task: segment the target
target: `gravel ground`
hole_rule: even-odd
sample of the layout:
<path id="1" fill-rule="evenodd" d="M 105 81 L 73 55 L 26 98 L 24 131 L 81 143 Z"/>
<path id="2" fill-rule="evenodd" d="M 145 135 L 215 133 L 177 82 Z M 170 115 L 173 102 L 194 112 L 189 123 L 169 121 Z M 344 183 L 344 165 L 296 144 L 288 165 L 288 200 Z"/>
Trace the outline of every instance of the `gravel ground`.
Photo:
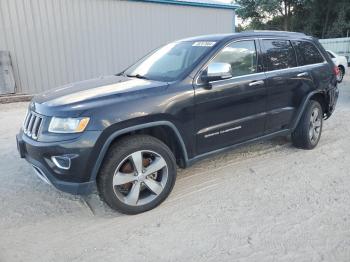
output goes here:
<path id="1" fill-rule="evenodd" d="M 0 180 L 0 261 L 197 261 L 350 261 L 350 138 L 350 75 L 340 86 L 340 96 L 337 108 L 333 116 L 325 122 L 321 141 L 316 149 L 309 151 L 295 149 L 286 137 L 244 147 L 200 162 L 188 169 L 179 171 L 178 180 L 170 197 L 159 207 L 149 212 L 134 216 L 122 215 L 111 210 L 100 201 L 96 194 L 84 197 L 74 196 L 57 191 L 37 178 L 28 164 L 19 158 L 16 150 L 15 135 L 23 120 L 27 103 L 20 103 L 0 105 Z"/>

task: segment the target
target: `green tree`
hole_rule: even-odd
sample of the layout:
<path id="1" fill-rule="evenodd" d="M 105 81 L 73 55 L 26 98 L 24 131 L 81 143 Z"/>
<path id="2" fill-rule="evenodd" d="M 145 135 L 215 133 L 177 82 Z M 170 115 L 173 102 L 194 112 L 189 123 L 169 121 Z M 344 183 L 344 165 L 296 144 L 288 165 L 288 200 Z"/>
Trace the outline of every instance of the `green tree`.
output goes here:
<path id="1" fill-rule="evenodd" d="M 347 13 L 349 13 L 349 9 L 350 9 L 349 5 L 345 4 L 341 4 L 340 7 L 339 11 L 335 20 L 329 28 L 327 32 L 327 37 L 334 37 L 345 36 L 347 30 L 350 29 L 350 19 L 347 19 Z"/>
<path id="2" fill-rule="evenodd" d="M 254 26 L 264 27 L 270 20 L 270 23 L 273 19 L 278 17 L 279 22 L 282 22 L 282 30 L 291 30 L 291 19 L 293 15 L 295 10 L 304 3 L 305 0 L 249 0 L 238 0 L 237 3 L 242 7 L 237 10 L 237 14 L 244 20 L 250 20 L 250 23 Z"/>
<path id="3" fill-rule="evenodd" d="M 242 6 L 237 10 L 237 14 L 246 22 L 250 22 L 244 29 L 264 29 L 283 30 L 303 32 L 320 38 L 341 37 L 346 36 L 347 29 L 350 31 L 350 0 L 274 0 L 270 1 L 266 0 L 239 0 L 236 2 Z"/>

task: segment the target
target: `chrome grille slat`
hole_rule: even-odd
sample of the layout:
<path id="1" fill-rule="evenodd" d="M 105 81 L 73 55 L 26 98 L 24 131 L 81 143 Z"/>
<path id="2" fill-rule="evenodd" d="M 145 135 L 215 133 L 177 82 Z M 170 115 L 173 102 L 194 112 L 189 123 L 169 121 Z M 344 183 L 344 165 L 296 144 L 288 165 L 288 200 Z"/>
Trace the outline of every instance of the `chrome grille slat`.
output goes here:
<path id="1" fill-rule="evenodd" d="M 35 121 L 33 125 L 32 131 L 31 135 L 32 133 L 32 138 L 35 139 L 37 139 L 39 128 L 37 127 L 39 127 L 41 122 L 41 118 L 40 117 L 36 117 Z"/>
<path id="2" fill-rule="evenodd" d="M 24 133 L 26 133 L 27 134 L 29 130 L 28 131 L 28 127 L 32 117 L 32 115 L 30 112 L 26 121 L 24 129 Z"/>
<path id="3" fill-rule="evenodd" d="M 31 136 L 32 132 L 32 129 L 36 116 L 32 114 L 28 125 L 28 136 Z"/>
<path id="4" fill-rule="evenodd" d="M 43 117 L 31 111 L 29 111 L 25 119 L 23 126 L 23 130 L 26 135 L 36 140 L 38 137 L 40 128 L 43 122 Z"/>
<path id="5" fill-rule="evenodd" d="M 29 120 L 31 113 L 30 115 L 30 111 L 28 111 L 26 115 L 25 121 L 24 121 L 23 125 L 23 129 L 26 129 L 28 125 Z"/>

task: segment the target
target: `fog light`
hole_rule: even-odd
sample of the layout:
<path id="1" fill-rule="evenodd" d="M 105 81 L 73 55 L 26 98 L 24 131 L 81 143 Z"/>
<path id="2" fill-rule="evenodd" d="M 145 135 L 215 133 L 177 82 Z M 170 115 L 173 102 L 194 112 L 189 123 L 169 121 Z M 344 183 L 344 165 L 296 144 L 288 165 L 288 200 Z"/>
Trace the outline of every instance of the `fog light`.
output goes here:
<path id="1" fill-rule="evenodd" d="M 68 156 L 52 156 L 51 159 L 53 162 L 58 168 L 66 170 L 70 169 L 71 163 L 71 158 Z"/>

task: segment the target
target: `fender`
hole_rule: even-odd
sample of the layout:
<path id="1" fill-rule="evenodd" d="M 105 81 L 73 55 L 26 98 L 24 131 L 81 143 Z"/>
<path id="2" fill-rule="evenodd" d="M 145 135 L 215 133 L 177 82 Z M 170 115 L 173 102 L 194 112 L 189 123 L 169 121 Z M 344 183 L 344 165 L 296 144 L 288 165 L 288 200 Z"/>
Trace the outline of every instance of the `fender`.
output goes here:
<path id="1" fill-rule="evenodd" d="M 293 125 L 291 127 L 291 131 L 294 131 L 297 126 L 308 103 L 313 95 L 318 94 L 324 95 L 323 91 L 321 90 L 316 90 L 311 92 L 310 92 L 304 100 L 301 106 L 300 106 L 294 121 Z"/>
<path id="2" fill-rule="evenodd" d="M 188 162 L 188 157 L 187 152 L 184 141 L 183 140 L 179 131 L 176 126 L 172 123 L 168 121 L 154 121 L 156 122 L 151 122 L 143 124 L 132 126 L 127 128 L 121 129 L 111 134 L 107 139 L 104 144 L 98 157 L 91 173 L 90 180 L 91 181 L 95 181 L 96 178 L 101 165 L 104 158 L 110 145 L 113 141 L 116 138 L 121 135 L 134 131 L 140 130 L 146 128 L 158 126 L 167 126 L 171 128 L 175 133 L 180 144 L 183 155 L 186 163 Z"/>

